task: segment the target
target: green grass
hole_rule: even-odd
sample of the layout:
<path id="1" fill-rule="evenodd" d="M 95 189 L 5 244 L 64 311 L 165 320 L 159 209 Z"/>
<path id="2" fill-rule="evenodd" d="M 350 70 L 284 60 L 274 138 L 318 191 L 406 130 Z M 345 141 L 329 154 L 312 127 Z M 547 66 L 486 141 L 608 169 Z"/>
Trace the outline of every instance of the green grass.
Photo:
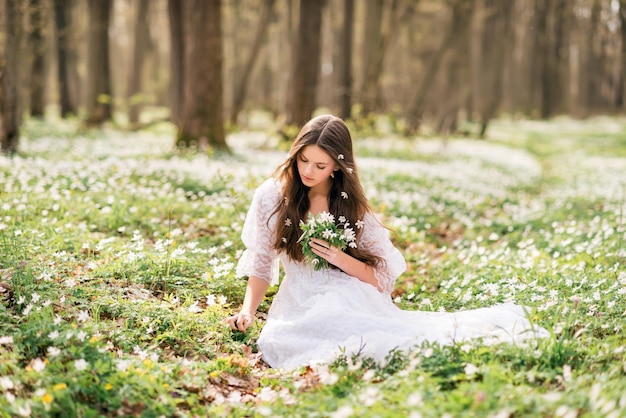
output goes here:
<path id="1" fill-rule="evenodd" d="M 360 173 L 371 202 L 394 231 L 394 239 L 409 264 L 392 297 L 400 308 L 450 311 L 491 305 L 510 299 L 530 307 L 530 319 L 550 330 L 553 336 L 531 346 L 486 346 L 477 341 L 450 346 L 424 345 L 407 352 L 392 352 L 383 365 L 366 358 L 341 357 L 328 367 L 287 372 L 269 369 L 260 361 L 256 341 L 276 288 L 270 288 L 254 326 L 245 334 L 231 332 L 222 321 L 241 305 L 246 280 L 235 277 L 235 266 L 243 247 L 239 235 L 254 188 L 271 173 L 285 153 L 267 146 L 276 141 L 235 131 L 229 138 L 234 155 L 196 154 L 174 151 L 172 128 L 162 124 L 150 131 L 129 133 L 113 129 L 85 131 L 76 121 L 26 121 L 21 152 L 12 158 L 0 157 L 0 283 L 5 290 L 0 295 L 0 416 L 186 416 L 419 417 L 464 416 L 626 417 L 626 370 L 624 313 L 626 309 L 626 134 L 623 119 L 605 117 L 581 121 L 558 119 L 546 122 L 500 119 L 491 126 L 489 140 L 421 138 L 375 137 L 374 133 L 392 129 L 388 119 L 353 126 Z"/>

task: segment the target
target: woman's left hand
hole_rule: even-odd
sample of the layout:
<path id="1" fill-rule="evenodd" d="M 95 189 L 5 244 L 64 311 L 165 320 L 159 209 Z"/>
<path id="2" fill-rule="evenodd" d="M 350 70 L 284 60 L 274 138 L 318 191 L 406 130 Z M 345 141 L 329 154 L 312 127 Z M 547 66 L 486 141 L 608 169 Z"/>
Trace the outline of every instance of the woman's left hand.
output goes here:
<path id="1" fill-rule="evenodd" d="M 311 248 L 314 254 L 324 259 L 329 263 L 337 266 L 337 262 L 339 261 L 339 257 L 344 253 L 340 248 L 330 246 L 328 242 L 317 238 L 311 238 L 310 243 Z"/>

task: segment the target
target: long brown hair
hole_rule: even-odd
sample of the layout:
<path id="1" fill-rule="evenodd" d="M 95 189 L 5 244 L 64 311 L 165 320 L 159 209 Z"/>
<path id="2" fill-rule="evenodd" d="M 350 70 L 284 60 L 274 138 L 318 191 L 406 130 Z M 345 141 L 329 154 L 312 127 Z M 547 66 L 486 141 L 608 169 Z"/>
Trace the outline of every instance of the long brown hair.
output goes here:
<path id="1" fill-rule="evenodd" d="M 317 145 L 333 159 L 337 166 L 329 194 L 329 211 L 337 218 L 344 215 L 357 235 L 357 242 L 362 229 L 355 228 L 356 222 L 363 219 L 366 213 L 371 211 L 360 182 L 354 156 L 351 136 L 348 128 L 343 120 L 331 115 L 322 115 L 314 118 L 304 125 L 292 145 L 287 160 L 275 170 L 274 176 L 282 185 L 283 199 L 278 203 L 274 213 L 277 217 L 277 231 L 273 247 L 280 252 L 284 251 L 293 261 L 303 261 L 301 246 L 297 242 L 302 233 L 299 222 L 304 219 L 310 206 L 308 195 L 309 188 L 302 183 L 296 163 L 303 148 L 309 145 Z M 358 247 L 345 249 L 348 254 L 372 266 L 384 261 L 367 250 L 368 249 Z"/>

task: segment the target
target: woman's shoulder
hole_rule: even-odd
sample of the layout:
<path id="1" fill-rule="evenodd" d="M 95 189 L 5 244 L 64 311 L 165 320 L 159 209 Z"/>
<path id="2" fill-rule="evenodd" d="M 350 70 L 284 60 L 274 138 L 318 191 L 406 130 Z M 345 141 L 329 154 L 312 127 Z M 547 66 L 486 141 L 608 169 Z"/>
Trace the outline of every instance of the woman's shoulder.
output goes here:
<path id="1" fill-rule="evenodd" d="M 263 181 L 256 189 L 256 193 L 263 194 L 280 194 L 282 189 L 280 181 L 276 178 L 270 177 Z"/>
<path id="2" fill-rule="evenodd" d="M 373 224 L 383 226 L 382 215 L 377 213 L 372 209 L 368 207 L 363 216 L 363 220 L 366 224 L 370 225 Z"/>
<path id="3" fill-rule="evenodd" d="M 272 177 L 265 180 L 262 184 L 258 186 L 255 192 L 255 198 L 262 201 L 276 201 L 280 199 L 282 195 L 282 186 L 280 182 L 276 179 Z"/>
<path id="4" fill-rule="evenodd" d="M 363 231 L 366 236 L 375 237 L 381 234 L 387 236 L 389 231 L 387 227 L 384 222 L 382 214 L 379 214 L 370 209 L 368 209 L 363 216 L 361 223 L 357 227 L 361 227 Z"/>

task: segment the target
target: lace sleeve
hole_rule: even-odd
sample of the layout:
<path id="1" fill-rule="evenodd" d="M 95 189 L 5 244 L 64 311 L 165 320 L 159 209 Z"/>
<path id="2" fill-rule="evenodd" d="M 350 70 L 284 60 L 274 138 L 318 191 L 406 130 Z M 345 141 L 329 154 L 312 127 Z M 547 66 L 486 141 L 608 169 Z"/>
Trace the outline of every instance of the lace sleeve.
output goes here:
<path id="1" fill-rule="evenodd" d="M 382 263 L 374 269 L 375 275 L 382 293 L 391 294 L 394 288 L 396 279 L 406 270 L 406 262 L 402 254 L 392 243 L 389 236 L 389 232 L 376 218 L 374 214 L 366 213 L 364 221 L 363 231 L 360 237 L 359 244 L 384 260 Z"/>
<path id="2" fill-rule="evenodd" d="M 278 254 L 272 247 L 275 222 L 270 216 L 281 195 L 278 184 L 271 178 L 262 184 L 255 192 L 243 226 L 242 235 L 242 241 L 246 247 L 237 264 L 236 273 L 238 277 L 249 276 L 255 276 L 273 285 L 278 283 Z"/>

